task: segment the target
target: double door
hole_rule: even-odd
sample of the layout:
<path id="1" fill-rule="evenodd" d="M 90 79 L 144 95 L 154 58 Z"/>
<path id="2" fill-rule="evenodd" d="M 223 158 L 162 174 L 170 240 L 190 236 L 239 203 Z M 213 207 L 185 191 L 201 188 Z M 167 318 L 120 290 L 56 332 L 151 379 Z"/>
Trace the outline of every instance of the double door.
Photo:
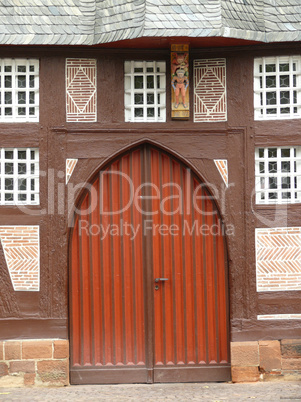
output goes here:
<path id="1" fill-rule="evenodd" d="M 78 206 L 70 241 L 70 311 L 71 383 L 138 383 L 169 382 L 225 381 L 230 380 L 227 278 L 227 262 L 222 223 L 213 199 L 202 182 L 182 163 L 168 154 L 150 145 L 143 145 L 121 156 L 97 174 Z"/>

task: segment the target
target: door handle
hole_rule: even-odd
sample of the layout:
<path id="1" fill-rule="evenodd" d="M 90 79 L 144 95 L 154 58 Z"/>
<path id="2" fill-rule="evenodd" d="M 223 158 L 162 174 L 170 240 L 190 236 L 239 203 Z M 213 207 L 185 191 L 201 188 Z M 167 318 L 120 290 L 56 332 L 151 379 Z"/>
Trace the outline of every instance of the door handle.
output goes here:
<path id="1" fill-rule="evenodd" d="M 163 281 L 161 282 L 168 281 L 168 278 L 155 278 L 155 282 L 157 283 Z"/>

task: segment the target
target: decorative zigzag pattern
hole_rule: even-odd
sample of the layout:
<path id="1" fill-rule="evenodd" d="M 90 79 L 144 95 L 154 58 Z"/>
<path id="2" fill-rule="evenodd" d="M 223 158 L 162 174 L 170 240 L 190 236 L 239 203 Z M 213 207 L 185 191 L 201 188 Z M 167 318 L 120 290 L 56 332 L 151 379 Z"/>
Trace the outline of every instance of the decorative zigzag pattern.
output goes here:
<path id="1" fill-rule="evenodd" d="M 92 59 L 66 59 L 66 90 L 67 112 L 67 121 L 75 121 L 77 122 L 82 121 L 87 122 L 92 121 L 96 121 L 96 60 Z"/>
<path id="2" fill-rule="evenodd" d="M 226 59 L 205 59 L 203 60 L 195 60 L 194 63 L 194 122 L 213 121 L 227 121 L 226 88 Z"/>
<path id="3" fill-rule="evenodd" d="M 227 188 L 228 186 L 228 171 L 227 160 L 214 160 L 214 162 L 222 178 L 226 185 Z"/>
<path id="4" fill-rule="evenodd" d="M 301 228 L 294 228 L 259 229 L 256 229 L 256 263 L 257 285 L 257 291 L 297 290 L 301 290 Z"/>
<path id="5" fill-rule="evenodd" d="M 0 237 L 7 265 L 15 292 L 16 291 L 39 291 L 39 273 L 40 269 L 39 258 L 39 226 L 0 226 Z"/>
<path id="6" fill-rule="evenodd" d="M 68 183 L 73 172 L 78 161 L 78 159 L 66 159 L 66 184 Z"/>

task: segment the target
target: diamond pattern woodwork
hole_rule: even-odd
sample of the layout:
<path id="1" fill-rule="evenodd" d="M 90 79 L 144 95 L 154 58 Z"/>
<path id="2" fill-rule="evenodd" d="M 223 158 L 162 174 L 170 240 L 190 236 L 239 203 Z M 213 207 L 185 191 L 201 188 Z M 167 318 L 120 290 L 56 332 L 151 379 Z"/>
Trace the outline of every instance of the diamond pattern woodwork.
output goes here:
<path id="1" fill-rule="evenodd" d="M 214 162 L 222 178 L 226 185 L 227 188 L 228 186 L 228 171 L 227 160 L 214 160 Z"/>
<path id="2" fill-rule="evenodd" d="M 289 227 L 291 228 L 256 229 L 256 263 L 257 285 L 257 291 L 278 291 L 301 290 L 301 227 Z"/>
<path id="3" fill-rule="evenodd" d="M 78 161 L 78 159 L 66 159 L 66 184 L 68 183 L 73 172 Z"/>
<path id="4" fill-rule="evenodd" d="M 39 291 L 39 273 L 40 269 L 39 256 L 39 226 L 0 226 L 0 237 L 7 265 L 15 292 L 16 291 Z"/>
<path id="5" fill-rule="evenodd" d="M 226 59 L 205 59 L 203 60 L 194 60 L 194 122 L 217 121 L 227 121 L 226 88 Z"/>
<path id="6" fill-rule="evenodd" d="M 66 91 L 67 121 L 80 122 L 87 122 L 96 121 L 96 60 L 92 59 L 66 59 Z"/>

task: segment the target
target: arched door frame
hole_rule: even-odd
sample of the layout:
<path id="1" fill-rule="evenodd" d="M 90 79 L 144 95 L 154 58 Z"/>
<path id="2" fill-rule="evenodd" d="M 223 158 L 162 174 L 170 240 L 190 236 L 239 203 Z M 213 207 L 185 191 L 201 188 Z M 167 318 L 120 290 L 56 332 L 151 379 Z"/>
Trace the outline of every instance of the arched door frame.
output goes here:
<path id="1" fill-rule="evenodd" d="M 140 147 L 144 145 L 148 145 L 169 156 L 179 162 L 183 166 L 191 170 L 196 177 L 200 183 L 204 183 L 206 190 L 212 197 L 212 201 L 221 219 L 221 223 L 223 224 L 222 215 L 219 208 L 217 200 L 214 199 L 213 195 L 210 191 L 210 187 L 207 186 L 202 174 L 198 170 L 195 166 L 191 164 L 188 160 L 180 155 L 176 152 L 149 139 L 143 139 L 129 145 L 121 149 L 120 150 L 104 160 L 93 172 L 90 177 L 85 183 L 93 183 L 100 171 L 105 169 L 116 161 L 122 158 L 126 153 L 133 152 Z M 72 216 L 73 220 L 76 215 L 76 208 L 80 206 L 86 195 L 87 191 L 85 188 L 78 194 L 74 207 Z M 72 240 L 73 229 L 72 226 L 69 230 L 69 254 L 69 266 L 71 259 L 70 257 Z M 226 234 L 223 238 L 225 258 L 228 262 L 228 254 L 227 239 Z M 229 296 L 228 289 L 226 289 L 226 298 L 229 309 Z M 228 263 L 225 264 L 228 266 Z M 228 316 L 229 319 L 229 313 Z"/>

